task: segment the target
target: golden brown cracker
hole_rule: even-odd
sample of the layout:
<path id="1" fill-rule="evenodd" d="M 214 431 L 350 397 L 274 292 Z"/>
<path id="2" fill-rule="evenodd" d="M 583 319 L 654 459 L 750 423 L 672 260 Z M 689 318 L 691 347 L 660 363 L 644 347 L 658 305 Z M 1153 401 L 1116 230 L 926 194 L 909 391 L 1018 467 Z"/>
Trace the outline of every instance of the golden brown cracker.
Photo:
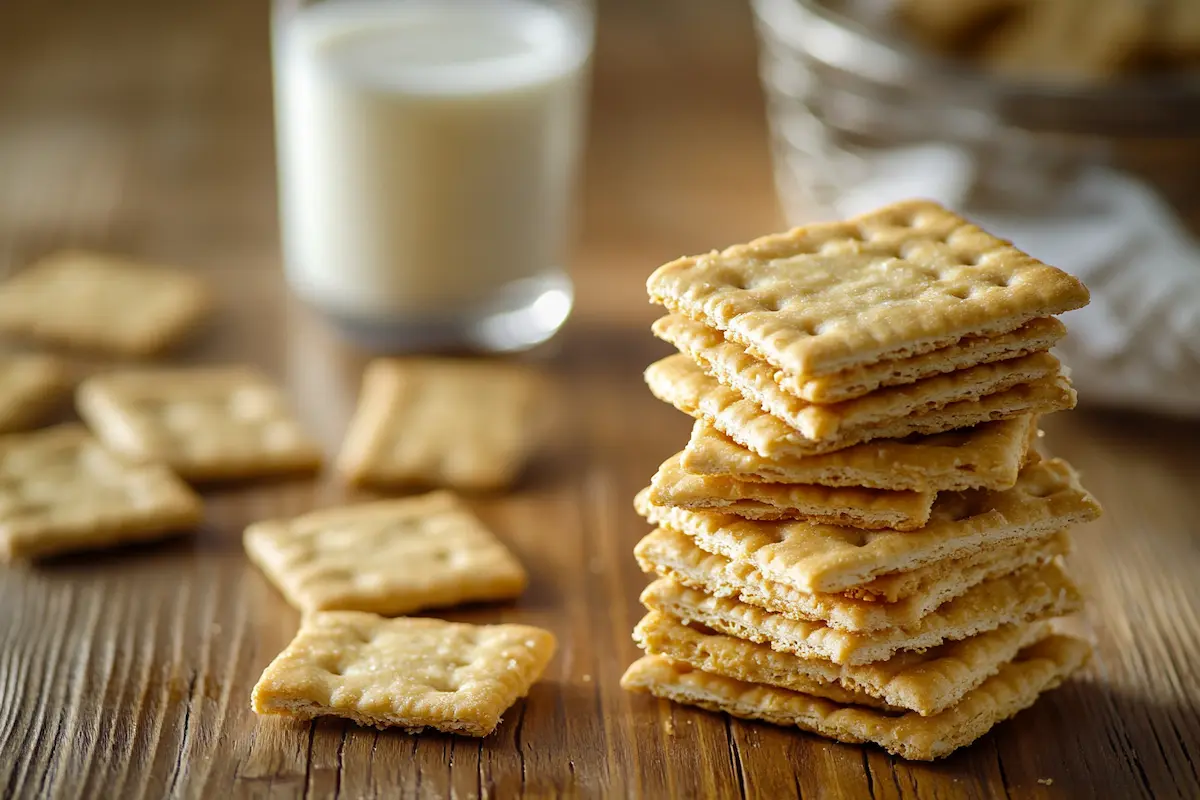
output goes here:
<path id="1" fill-rule="evenodd" d="M 525 625 L 473 625 L 417 618 L 386 619 L 367 612 L 316 612 L 305 617 L 294 640 L 266 669 L 252 692 L 254 712 L 306 720 L 322 716 L 344 717 L 364 726 L 399 727 L 413 734 L 427 728 L 449 733 L 481 737 L 494 732 L 504 712 L 536 682 L 555 651 L 555 639 L 548 631 Z"/>
<path id="2" fill-rule="evenodd" d="M 477 601 L 508 599 L 520 595 L 527 583 L 525 571 L 508 549 L 451 492 L 437 491 L 426 495 L 318 510 L 290 519 L 259 522 L 247 527 L 244 538 L 246 552 L 295 607 L 303 611 L 346 610 L 367 611 L 389 616 Z"/>
<path id="3" fill-rule="evenodd" d="M 852 707 L 775 687 L 745 683 L 697 670 L 659 656 L 645 656 L 629 667 L 621 681 L 623 688 L 711 710 L 800 729 L 853 745 L 870 741 L 896 755 L 913 760 L 935 760 L 975 741 L 997 724 L 1033 704 L 1042 693 L 1051 690 L 1086 663 L 1092 649 L 1084 640 L 1055 635 L 1022 650 L 1015 659 L 948 710 L 926 718 L 914 712 L 900 716 L 873 709 Z"/>
<path id="4" fill-rule="evenodd" d="M 912 199 L 842 222 L 814 224 L 700 256 L 682 258 L 656 269 L 646 284 L 652 301 L 723 331 L 727 337 L 753 349 L 779 370 L 804 377 L 831 373 L 883 360 L 917 355 L 944 347 L 968 335 L 994 335 L 1012 331 L 1032 319 L 1060 314 L 1087 304 L 1088 290 L 1075 278 L 1042 263 L 933 202 Z"/>
<path id="5" fill-rule="evenodd" d="M 544 381 L 532 370 L 502 363 L 428 359 L 380 359 L 368 365 L 357 409 L 338 460 L 338 468 L 351 483 L 377 486 L 440 485 L 463 489 L 498 489 L 513 483 L 540 440 L 539 404 L 547 389 Z"/>
<path id="6" fill-rule="evenodd" d="M 1073 524 L 1089 521 L 1100 515 L 1099 503 L 1079 484 L 1075 471 L 1064 461 L 1053 459 L 1026 466 L 1013 488 L 1002 492 L 983 490 L 939 494 L 927 526 L 915 532 L 869 531 L 797 521 L 758 522 L 730 515 L 658 506 L 651 501 L 648 488 L 634 499 L 638 512 L 657 525 L 669 527 L 693 537 L 701 548 L 731 559 L 748 561 L 769 578 L 807 592 L 838 592 L 867 583 L 884 574 L 913 570 L 946 559 L 962 557 L 989 548 L 1042 537 Z"/>
<path id="7" fill-rule="evenodd" d="M 203 517 L 202 501 L 166 467 L 154 464 L 138 464 L 104 447 L 80 425 L 68 424 L 29 433 L 0 436 L 0 561 L 44 557 L 64 553 L 160 539 L 195 526 Z"/>
<path id="8" fill-rule="evenodd" d="M 82 251 L 69 250 L 52 254 L 0 284 L 0 330 L 66 346 L 105 351 L 127 356 L 149 356 L 173 346 L 209 313 L 213 302 L 207 284 L 195 274 L 168 268 L 136 263 L 123 258 Z"/>
<path id="9" fill-rule="evenodd" d="M 270 475 L 314 471 L 320 466 L 322 453 L 301 427 L 285 397 L 273 383 L 256 369 L 243 366 L 168 368 L 121 371 L 97 375 L 83 382 L 77 393 L 78 412 L 102 440 L 111 447 L 141 461 L 165 463 L 187 480 L 197 481 L 263 477 Z"/>

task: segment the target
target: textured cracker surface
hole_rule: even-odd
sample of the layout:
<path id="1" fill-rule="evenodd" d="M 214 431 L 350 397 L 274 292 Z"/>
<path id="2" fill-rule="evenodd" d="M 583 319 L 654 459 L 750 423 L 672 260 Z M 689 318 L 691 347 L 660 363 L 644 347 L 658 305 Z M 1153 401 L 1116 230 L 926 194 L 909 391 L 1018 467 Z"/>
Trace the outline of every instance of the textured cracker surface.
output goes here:
<path id="1" fill-rule="evenodd" d="M 114 372 L 87 379 L 77 391 L 78 410 L 87 423 L 107 445 L 140 460 L 164 462 L 187 480 L 209 480 L 259 477 L 274 474 L 313 471 L 320 465 L 322 455 L 316 444 L 305 434 L 280 390 L 266 377 L 251 367 L 223 367 L 169 368 Z"/>
<path id="2" fill-rule="evenodd" d="M 647 281 L 651 300 L 726 332 L 727 337 L 751 347 L 775 367 L 797 376 L 821 375 L 886 359 L 915 355 L 947 346 L 964 336 L 1006 333 L 1035 318 L 1054 315 L 1086 305 L 1090 295 L 1078 280 L 1029 256 L 938 205 L 927 201 L 907 201 L 843 222 L 811 225 L 700 256 L 682 258 L 658 268 Z"/>
<path id="3" fill-rule="evenodd" d="M 1036 415 L 1027 414 L 1011 419 L 925 436 L 876 440 L 826 454 L 769 460 L 738 444 L 706 422 L 697 420 L 680 464 L 691 474 L 727 476 L 737 480 L 920 491 L 946 491 L 978 488 L 1001 489 L 1012 488 L 1036 431 Z"/>
<path id="4" fill-rule="evenodd" d="M 519 595 L 528 583 L 525 571 L 508 549 L 450 492 L 441 491 L 417 497 L 379 501 L 316 511 L 291 519 L 259 522 L 248 527 L 244 537 L 246 551 L 294 606 L 303 611 L 342 610 L 368 611 L 389 616 L 477 601 L 507 599 Z"/>
<path id="5" fill-rule="evenodd" d="M 853 487 L 835 488 L 817 485 L 746 482 L 722 476 L 694 475 L 681 469 L 682 452 L 664 462 L 651 481 L 651 500 L 658 505 L 704 510 L 716 510 L 752 519 L 806 519 L 810 521 L 870 529 L 914 530 L 923 526 L 928 520 L 936 492 L 894 491 Z"/>
<path id="6" fill-rule="evenodd" d="M 399 727 L 415 733 L 425 728 L 472 736 L 486 736 L 496 728 L 503 713 L 519 698 L 526 695 L 553 655 L 556 640 L 548 631 L 524 625 L 473 625 L 417 618 L 386 619 L 366 612 L 317 612 L 305 617 L 294 640 L 266 669 L 252 692 L 253 711 L 302 719 L 331 715 L 382 728 Z"/>
<path id="7" fill-rule="evenodd" d="M 927 526 L 915 532 L 870 531 L 796 521 L 752 521 L 731 515 L 657 506 L 651 502 L 648 488 L 634 498 L 637 510 L 654 524 L 669 527 L 692 536 L 700 547 L 731 559 L 748 561 L 771 579 L 807 592 L 837 592 L 861 585 L 885 574 L 916 569 L 944 559 L 957 558 L 993 547 L 1042 537 L 1068 526 L 1097 518 L 1101 512 L 1097 501 L 1081 486 L 1073 469 L 1065 462 L 1055 458 L 1024 467 L 1014 488 L 1004 491 L 976 490 L 939 494 Z"/>
<path id="8" fill-rule="evenodd" d="M 953 402 L 936 409 L 839 430 L 835 439 L 812 439 L 774 415 L 764 411 L 760 405 L 709 376 L 688 356 L 677 354 L 651 364 L 645 371 L 645 381 L 655 396 L 691 416 L 705 421 L 738 443 L 767 459 L 795 458 L 835 451 L 876 439 L 898 439 L 914 434 L 933 434 L 1032 413 L 1042 414 L 1073 408 L 1077 397 L 1067 378 L 1060 373 L 975 399 Z"/>
<path id="9" fill-rule="evenodd" d="M 872 742 L 896 755 L 913 760 L 934 760 L 977 740 L 997 724 L 1033 704 L 1041 693 L 1052 689 L 1087 662 L 1091 647 L 1081 639 L 1054 635 L 1021 651 L 1017 658 L 963 698 L 957 705 L 929 718 L 913 713 L 897 716 L 877 710 L 844 705 L 774 687 L 744 683 L 686 667 L 662 657 L 646 656 L 631 665 L 620 682 L 624 688 L 740 717 L 795 727 L 846 743 Z"/>
<path id="10" fill-rule="evenodd" d="M 1034 540 L 986 550 L 962 558 L 939 562 L 910 572 L 884 576 L 856 590 L 854 595 L 804 592 L 767 578 L 751 564 L 701 550 L 689 536 L 667 528 L 659 528 L 643 538 L 635 548 L 635 556 L 642 570 L 717 597 L 731 597 L 791 619 L 822 622 L 836 629 L 860 633 L 915 625 L 922 618 L 982 582 L 1037 565 L 1042 565 L 1070 551 L 1070 538 L 1065 532 Z"/>
<path id="11" fill-rule="evenodd" d="M 1051 634 L 1048 622 L 1022 625 L 1009 625 L 959 641 L 947 643 L 923 652 L 902 652 L 885 661 L 855 666 L 837 665 L 823 659 L 801 658 L 766 646 L 685 624 L 667 615 L 651 611 L 636 627 L 633 638 L 649 655 L 659 655 L 704 671 L 748 683 L 765 684 L 830 699 L 840 703 L 916 711 L 923 716 L 935 715 L 958 702 L 965 694 L 995 674 L 1023 648 Z"/>
<path id="12" fill-rule="evenodd" d="M 733 636 L 807 658 L 823 658 L 838 664 L 857 665 L 885 660 L 902 650 L 921 650 L 976 635 L 1009 624 L 1017 624 L 1073 613 L 1081 607 L 1082 601 L 1077 588 L 1058 565 L 1051 564 L 983 582 L 908 627 L 861 634 L 835 629 L 822 622 L 791 619 L 731 598 L 715 597 L 661 578 L 642 591 L 641 600 L 647 608 Z"/>
<path id="13" fill-rule="evenodd" d="M 173 269 L 138 264 L 121 258 L 82 251 L 64 251 L 52 255 L 22 271 L 0 285 L 0 330 L 67 346 L 106 351 L 127 356 L 146 356 L 161 352 L 177 342 L 209 313 L 212 302 L 207 285 L 196 275 Z"/>
<path id="14" fill-rule="evenodd" d="M 80 425 L 55 426 L 38 432 L 0 436 L 0 560 L 34 558 L 163 538 L 198 524 L 204 514 L 200 499 L 164 466 L 135 464 L 104 447 Z"/>
<path id="15" fill-rule="evenodd" d="M 932 376 L 917 382 L 882 389 L 860 398 L 831 404 L 815 404 L 787 392 L 776 380 L 776 371 L 771 365 L 748 354 L 744 348 L 725 339 L 719 331 L 684 317 L 673 315 L 655 324 L 659 335 L 676 346 L 705 372 L 811 440 L 835 439 L 854 428 L 875 425 L 913 414 L 923 414 L 956 402 L 977 398 L 1058 374 L 1061 364 L 1048 353 L 1036 353 L 1005 361 L 979 365 L 945 374 Z"/>
<path id="16" fill-rule="evenodd" d="M 66 365 L 60 360 L 51 356 L 34 354 L 0 355 L 0 433 L 16 432 L 32 427 L 42 420 L 61 399 L 68 394 L 71 384 L 70 377 Z"/>
<path id="17" fill-rule="evenodd" d="M 533 371 L 505 364 L 429 359 L 379 359 L 369 365 L 365 375 L 358 406 L 338 460 L 339 469 L 352 483 L 375 485 L 441 485 L 464 489 L 497 489 L 514 482 L 539 440 L 538 406 L 545 389 L 543 381 Z"/>
<path id="18" fill-rule="evenodd" d="M 1062 322 L 1052 316 L 1032 320 L 1014 331 L 992 336 L 966 336 L 952 344 L 921 355 L 877 362 L 822 376 L 804 378 L 777 372 L 775 377 L 782 389 L 800 398 L 813 402 L 832 403 L 861 397 L 880 388 L 914 382 L 921 379 L 986 363 L 1009 359 L 1049 349 L 1065 335 L 1066 329 Z"/>

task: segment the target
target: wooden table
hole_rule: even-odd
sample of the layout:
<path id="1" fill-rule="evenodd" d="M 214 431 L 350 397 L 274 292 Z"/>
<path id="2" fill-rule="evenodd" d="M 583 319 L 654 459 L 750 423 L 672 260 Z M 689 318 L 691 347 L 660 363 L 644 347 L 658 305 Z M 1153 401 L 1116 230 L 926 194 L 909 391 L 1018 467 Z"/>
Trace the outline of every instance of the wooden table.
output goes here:
<path id="1" fill-rule="evenodd" d="M 583 232 L 575 263 L 580 289 L 578 312 L 558 342 L 537 355 L 558 378 L 561 433 L 517 492 L 472 503 L 529 567 L 533 584 L 519 603 L 450 613 L 457 620 L 533 622 L 557 633 L 561 651 L 542 680 L 489 740 L 379 733 L 330 720 L 298 727 L 254 718 L 247 697 L 260 671 L 292 636 L 298 617 L 243 557 L 239 536 L 247 522 L 343 501 L 347 495 L 333 477 L 209 491 L 207 521 L 195 536 L 162 545 L 0 570 L 0 796 L 11 797 L 629 796 L 668 797 L 1200 797 L 1200 426 L 1082 409 L 1047 421 L 1051 447 L 1077 464 L 1108 510 L 1104 520 L 1079 530 L 1074 565 L 1092 598 L 1085 619 L 1099 646 L 1089 670 L 968 750 L 933 765 L 903 763 L 874 748 L 836 745 L 808 735 L 675 706 L 620 691 L 618 678 L 637 653 L 629 638 L 644 583 L 630 550 L 647 529 L 629 503 L 662 459 L 683 445 L 689 420 L 652 399 L 639 380 L 642 366 L 667 351 L 645 331 L 655 312 L 644 303 L 643 278 L 659 261 L 761 233 L 780 225 L 774 203 L 748 16 L 741 4 L 695 0 L 649 3 L 603 2 Z M 307 422 L 332 453 L 345 427 L 364 358 L 344 346 L 283 291 L 276 240 L 266 7 L 250 0 L 113 0 L 70 3 L 7 0 L 0 9 L 0 266 L 13 268 L 54 247 L 78 243 L 191 266 L 208 274 L 222 297 L 219 317 L 182 360 L 258 362 L 285 382 Z"/>

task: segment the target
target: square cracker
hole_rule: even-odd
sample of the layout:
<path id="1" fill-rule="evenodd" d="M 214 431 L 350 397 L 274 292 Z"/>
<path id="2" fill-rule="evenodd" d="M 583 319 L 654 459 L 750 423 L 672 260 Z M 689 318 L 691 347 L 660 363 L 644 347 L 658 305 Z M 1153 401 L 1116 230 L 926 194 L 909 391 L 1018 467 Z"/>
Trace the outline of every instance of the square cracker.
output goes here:
<path id="1" fill-rule="evenodd" d="M 885 424 L 897 418 L 934 411 L 950 404 L 1000 392 L 1018 385 L 1049 378 L 1060 373 L 1060 363 L 1047 352 L 1035 353 L 1004 361 L 978 365 L 926 378 L 918 382 L 884 388 L 862 397 L 833 404 L 814 404 L 789 393 L 777 382 L 774 368 L 746 352 L 744 348 L 728 341 L 713 329 L 679 316 L 672 316 L 667 338 L 709 375 L 811 440 L 835 440 L 858 428 Z"/>
<path id="2" fill-rule="evenodd" d="M 919 380 L 984 364 L 1007 360 L 1047 350 L 1066 334 L 1066 329 L 1062 322 L 1052 317 L 1038 318 L 1011 332 L 994 336 L 967 336 L 950 345 L 918 356 L 882 361 L 826 375 L 807 378 L 787 374 L 770 366 L 752 350 L 725 339 L 719 331 L 682 315 L 671 314 L 659 319 L 651 326 L 655 335 L 694 357 L 698 354 L 714 366 L 717 375 L 739 373 L 740 365 L 750 359 L 771 373 L 771 378 L 783 392 L 811 403 L 831 404 L 856 399 L 882 388 L 913 383 Z"/>
<path id="3" fill-rule="evenodd" d="M 280 715 L 303 720 L 332 715 L 377 728 L 400 727 L 413 734 L 428 728 L 448 733 L 481 737 L 492 733 L 501 720 L 501 715 L 537 681 L 555 651 L 555 638 L 549 631 L 525 625 L 474 625 L 415 618 L 386 619 L 366 612 L 317 612 L 305 617 L 294 640 L 264 671 L 251 696 L 255 713 Z"/>
<path id="4" fill-rule="evenodd" d="M 378 359 L 367 366 L 358 407 L 337 462 L 340 470 L 351 483 L 363 485 L 442 485 L 463 489 L 498 489 L 513 483 L 539 440 L 538 404 L 545 391 L 544 381 L 530 369 L 500 363 L 425 359 Z"/>
<path id="5" fill-rule="evenodd" d="M 916 435 L 902 439 L 881 439 L 825 454 L 769 460 L 743 447 L 700 419 L 696 422 L 681 461 L 682 468 L 693 474 L 728 477 L 735 480 L 920 491 L 956 491 L 977 488 L 1001 490 L 1014 486 L 1022 464 L 1033 450 L 1032 445 L 1038 433 L 1036 415 L 1028 414 L 1013 418 L 930 435 Z"/>
<path id="6" fill-rule="evenodd" d="M 113 372 L 92 377 L 81 384 L 76 397 L 79 413 L 100 438 L 111 447 L 140 460 L 165 463 L 187 480 L 197 481 L 260 477 L 275 474 L 313 471 L 320 466 L 322 455 L 317 445 L 305 434 L 283 394 L 266 376 L 248 366 L 181 368 L 168 368 Z"/>
<path id="7" fill-rule="evenodd" d="M 646 488 L 635 499 L 636 510 L 654 524 L 672 528 L 691 536 L 701 548 L 734 560 L 746 560 L 769 578 L 806 592 L 840 592 L 869 582 L 882 575 L 916 569 L 945 559 L 960 558 L 988 548 L 1039 538 L 1066 527 L 1098 518 L 1101 507 L 1080 484 L 1074 470 L 1064 461 L 1055 458 L 1026 466 L 1013 488 L 1002 492 L 983 490 L 939 494 L 928 525 L 915 532 L 871 531 L 796 521 L 762 522 L 714 512 L 700 512 L 654 505 Z"/>
<path id="8" fill-rule="evenodd" d="M 1049 622 L 1005 626 L 959 641 L 949 642 L 923 652 L 904 652 L 887 660 L 863 665 L 837 665 L 823 659 L 803 658 L 762 645 L 682 623 L 667 615 L 650 611 L 635 628 L 634 639 L 649 655 L 659 655 L 704 671 L 748 683 L 765 684 L 845 703 L 897 710 L 912 710 L 923 716 L 935 715 L 957 703 L 965 694 L 995 674 L 1023 648 L 1050 635 Z"/>
<path id="9" fill-rule="evenodd" d="M 713 510 L 753 519 L 769 520 L 796 519 L 867 529 L 914 530 L 926 525 L 936 496 L 936 492 L 894 491 L 856 487 L 834 488 L 817 485 L 745 482 L 722 476 L 692 475 L 681 468 L 681 453 L 672 457 L 661 465 L 651 482 L 651 500 L 659 505 L 699 510 Z"/>
<path id="10" fill-rule="evenodd" d="M 984 581 L 907 627 L 862 633 L 840 630 L 818 621 L 791 619 L 729 597 L 715 597 L 662 578 L 644 589 L 640 601 L 649 609 L 735 637 L 761 644 L 805 658 L 820 658 L 844 665 L 858 665 L 887 660 L 899 651 L 924 650 L 949 641 L 957 641 L 1010 624 L 1020 624 L 1076 612 L 1083 604 L 1077 588 L 1059 565 L 1051 564 Z"/>
<path id="11" fill-rule="evenodd" d="M 811 225 L 700 256 L 682 258 L 658 268 L 646 283 L 652 301 L 723 331 L 727 338 L 749 347 L 781 371 L 804 377 L 827 374 L 874 362 L 921 354 L 949 345 L 966 335 L 993 335 L 1012 331 L 1032 319 L 1059 314 L 1087 304 L 1088 290 L 1070 275 L 1044 264 L 932 202 L 908 200 L 844 222 Z"/>
<path id="12" fill-rule="evenodd" d="M 0 560 L 41 557 L 163 538 L 197 525 L 204 515 L 201 500 L 163 465 L 138 465 L 107 449 L 80 425 L 67 424 L 32 433 L 0 436 Z"/>
<path id="13" fill-rule="evenodd" d="M 66 365 L 58 359 L 51 356 L 32 354 L 0 355 L 0 433 L 8 433 L 30 428 L 40 422 L 69 391 L 71 382 Z"/>
<path id="14" fill-rule="evenodd" d="M 777 371 L 774 378 L 783 390 L 810 402 L 833 403 L 861 397 L 881 388 L 910 383 L 926 378 L 983 364 L 1006 360 L 1050 349 L 1066 334 L 1066 326 L 1055 317 L 1044 317 L 1032 320 L 1014 331 L 992 336 L 967 336 L 948 346 L 917 356 L 882 361 L 812 378 L 804 378 Z"/>
<path id="15" fill-rule="evenodd" d="M 1041 414 L 1074 408 L 1077 396 L 1065 375 L 1056 374 L 977 398 L 948 403 L 942 407 L 839 430 L 832 439 L 814 439 L 763 409 L 761 405 L 712 378 L 687 356 L 680 354 L 652 363 L 645 371 L 645 381 L 656 397 L 697 419 L 704 420 L 738 443 L 767 459 L 797 458 L 831 452 L 876 439 L 897 439 L 916 434 L 934 434 L 1033 413 Z M 952 379 L 952 375 L 930 380 Z M 988 369 L 992 364 L 975 369 Z"/>
<path id="16" fill-rule="evenodd" d="M 175 344 L 210 312 L 213 303 L 208 285 L 196 275 L 173 269 L 135 263 L 118 257 L 80 251 L 64 251 L 49 256 L 0 284 L 0 330 L 67 346 L 102 351 L 127 356 L 146 356 L 157 354 Z"/>
<path id="17" fill-rule="evenodd" d="M 749 563 L 701 550 L 689 536 L 667 528 L 659 528 L 640 540 L 634 554 L 642 570 L 716 597 L 730 597 L 797 621 L 819 621 L 837 629 L 861 634 L 892 628 L 911 627 L 945 603 L 955 599 L 981 583 L 1034 566 L 1041 566 L 1070 551 L 1070 539 L 1065 532 L 1034 540 L 982 551 L 965 557 L 939 562 L 916 570 L 884 576 L 863 587 L 854 595 L 834 593 L 808 593 L 769 579 Z M 888 599 L 887 592 L 903 595 Z"/>
<path id="18" fill-rule="evenodd" d="M 1083 640 L 1066 636 L 1052 636 L 1020 651 L 1015 659 L 952 707 L 928 718 L 915 713 L 898 716 L 875 709 L 858 708 L 771 686 L 746 683 L 704 672 L 659 656 L 645 656 L 630 666 L 620 682 L 623 688 L 748 719 L 797 728 L 849 744 L 871 742 L 896 755 L 912 760 L 935 760 L 975 741 L 996 725 L 1033 704 L 1040 694 L 1056 687 L 1087 662 L 1092 648 Z"/>
<path id="19" fill-rule="evenodd" d="M 248 527 L 243 540 L 250 559 L 260 567 L 294 607 L 306 612 L 333 610 L 367 611 L 389 616 L 476 601 L 508 599 L 519 595 L 528 583 L 525 571 L 508 549 L 450 492 L 440 491 L 417 497 L 373 502 L 316 511 L 290 519 L 259 522 Z"/>

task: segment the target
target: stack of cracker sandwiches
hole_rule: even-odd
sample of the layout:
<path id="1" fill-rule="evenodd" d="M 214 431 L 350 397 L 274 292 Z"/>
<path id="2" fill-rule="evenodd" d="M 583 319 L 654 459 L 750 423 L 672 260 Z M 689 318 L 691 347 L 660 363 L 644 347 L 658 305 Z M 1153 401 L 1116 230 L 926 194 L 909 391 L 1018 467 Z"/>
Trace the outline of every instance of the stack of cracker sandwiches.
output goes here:
<path id="1" fill-rule="evenodd" d="M 910 200 L 845 222 L 812 225 L 662 266 L 647 281 L 651 299 L 670 312 L 654 324 L 654 333 L 681 351 L 650 366 L 645 377 L 654 395 L 696 419 L 689 443 L 665 462 L 634 504 L 655 529 L 635 548 L 641 568 L 658 578 L 641 595 L 648 612 L 633 634 L 646 654 L 626 671 L 623 686 L 687 704 L 798 728 L 848 743 L 873 742 L 907 759 L 933 760 L 969 744 L 1058 684 L 1087 661 L 1089 644 L 1060 632 L 1052 620 L 1079 610 L 1082 597 L 1061 563 L 1070 548 L 1069 526 L 1096 518 L 1101 510 L 1067 462 L 1038 455 L 1038 416 L 1074 407 L 1076 396 L 1062 366 L 1048 351 L 1066 332 L 1057 315 L 1087 304 L 1089 292 L 1078 281 L 931 202 Z"/>

